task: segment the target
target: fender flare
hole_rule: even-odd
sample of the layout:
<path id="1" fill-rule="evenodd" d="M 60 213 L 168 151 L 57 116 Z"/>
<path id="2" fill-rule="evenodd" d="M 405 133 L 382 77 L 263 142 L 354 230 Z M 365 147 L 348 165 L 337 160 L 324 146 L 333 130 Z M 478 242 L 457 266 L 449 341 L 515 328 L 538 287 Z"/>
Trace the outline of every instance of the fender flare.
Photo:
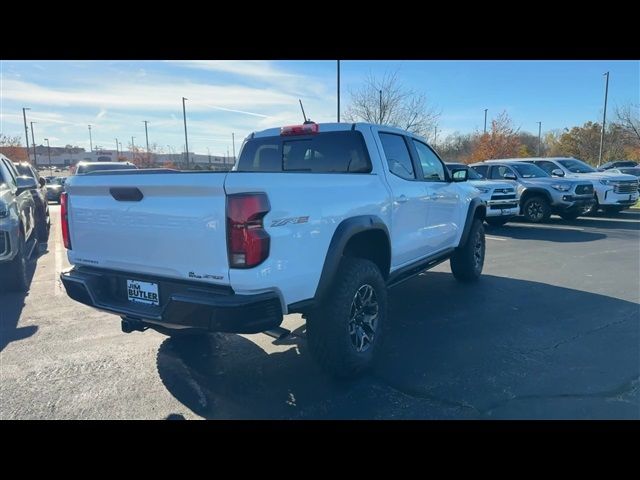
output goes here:
<path id="1" fill-rule="evenodd" d="M 321 274 L 314 297 L 316 301 L 322 298 L 326 295 L 337 272 L 346 246 L 350 239 L 355 235 L 362 232 L 372 230 L 379 230 L 384 232 L 388 241 L 389 249 L 389 257 L 391 253 L 390 248 L 391 245 L 389 232 L 385 223 L 377 215 L 363 215 L 348 218 L 342 221 L 335 230 L 328 248 Z M 389 272 L 382 272 L 383 276 Z"/>
<path id="2" fill-rule="evenodd" d="M 544 197 L 548 201 L 550 206 L 554 203 L 553 199 L 549 192 L 543 188 L 537 187 L 532 187 L 530 188 L 525 188 L 522 192 L 520 196 L 520 200 L 519 202 L 521 207 L 525 206 L 524 205 L 524 199 L 532 195 L 540 195 Z"/>
<path id="3" fill-rule="evenodd" d="M 474 218 L 478 209 L 482 209 L 481 217 L 484 221 L 486 214 L 486 206 L 484 202 L 480 197 L 476 197 L 471 199 L 467 213 L 464 227 L 458 247 L 465 245 L 469 235 Z"/>

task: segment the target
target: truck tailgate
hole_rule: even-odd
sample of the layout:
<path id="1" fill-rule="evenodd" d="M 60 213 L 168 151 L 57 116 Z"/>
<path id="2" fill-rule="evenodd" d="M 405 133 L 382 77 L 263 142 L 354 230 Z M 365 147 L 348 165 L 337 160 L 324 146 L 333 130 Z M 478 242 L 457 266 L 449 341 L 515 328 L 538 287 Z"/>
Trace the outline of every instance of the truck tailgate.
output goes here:
<path id="1" fill-rule="evenodd" d="M 70 262 L 121 271 L 221 284 L 228 284 L 228 264 L 226 244 L 226 201 L 224 189 L 225 172 L 179 173 L 128 171 L 115 174 L 95 174 L 72 176 L 67 183 L 71 248 L 68 252 Z"/>

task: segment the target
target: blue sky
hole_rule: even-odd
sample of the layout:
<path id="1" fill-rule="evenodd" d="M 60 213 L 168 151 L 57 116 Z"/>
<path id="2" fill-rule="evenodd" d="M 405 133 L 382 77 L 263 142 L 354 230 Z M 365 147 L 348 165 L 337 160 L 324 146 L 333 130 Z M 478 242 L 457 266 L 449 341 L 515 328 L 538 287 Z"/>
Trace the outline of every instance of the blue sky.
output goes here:
<path id="1" fill-rule="evenodd" d="M 236 149 L 250 131 L 301 122 L 298 98 L 302 99 L 308 116 L 316 122 L 336 121 L 336 61 L 0 61 L 0 132 L 25 137 L 21 107 L 30 107 L 27 120 L 35 122 L 36 144 L 48 136 L 53 146 L 71 144 L 89 148 L 88 124 L 92 124 L 93 144 L 114 150 L 116 136 L 126 150 L 134 135 L 136 145 L 144 146 L 144 120 L 149 120 L 149 141 L 169 150 L 181 151 L 184 143 L 181 97 L 187 97 L 187 119 L 190 151 L 223 155 L 232 151 L 231 134 L 236 133 Z M 640 61 L 342 61 L 341 66 L 343 112 L 349 101 L 349 91 L 361 85 L 368 75 L 380 76 L 396 71 L 401 84 L 425 95 L 440 113 L 438 138 L 457 132 L 465 133 L 482 129 L 485 107 L 490 119 L 505 110 L 522 130 L 537 133 L 537 122 L 542 121 L 543 132 L 582 124 L 588 120 L 601 122 L 604 91 L 604 71 L 610 71 L 608 119 L 613 119 L 614 106 L 629 102 L 640 103 Z"/>

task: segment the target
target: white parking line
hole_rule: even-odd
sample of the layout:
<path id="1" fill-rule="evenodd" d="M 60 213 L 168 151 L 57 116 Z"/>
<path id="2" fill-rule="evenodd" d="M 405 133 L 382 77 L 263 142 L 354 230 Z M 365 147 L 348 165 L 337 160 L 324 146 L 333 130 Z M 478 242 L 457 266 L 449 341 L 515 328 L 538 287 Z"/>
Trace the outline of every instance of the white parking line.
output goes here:
<path id="1" fill-rule="evenodd" d="M 522 224 L 518 225 L 509 225 L 518 228 L 535 228 L 553 230 L 559 230 L 580 231 L 586 230 L 583 228 L 558 225 L 551 225 L 547 224 L 543 225 L 539 224 Z"/>
<path id="2" fill-rule="evenodd" d="M 509 239 L 499 237 L 495 237 L 487 235 L 485 235 L 485 238 L 491 240 L 503 241 L 507 241 Z"/>
<path id="3" fill-rule="evenodd" d="M 60 238 L 59 231 L 58 222 L 54 222 L 55 228 L 51 229 L 49 241 L 54 243 L 54 260 L 55 266 L 54 289 L 54 296 L 60 296 L 64 294 L 60 278 L 60 274 L 62 270 L 63 260 L 63 252 L 62 243 Z"/>

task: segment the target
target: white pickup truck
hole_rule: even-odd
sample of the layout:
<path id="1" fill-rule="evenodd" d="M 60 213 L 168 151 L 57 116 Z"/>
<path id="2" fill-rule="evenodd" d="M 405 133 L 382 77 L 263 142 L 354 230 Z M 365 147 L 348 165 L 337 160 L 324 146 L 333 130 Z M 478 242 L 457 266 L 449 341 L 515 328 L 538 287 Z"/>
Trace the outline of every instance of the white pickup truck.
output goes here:
<path id="1" fill-rule="evenodd" d="M 300 312 L 306 320 L 308 347 L 323 367 L 336 376 L 352 376 L 370 366 L 379 348 L 387 315 L 387 289 L 448 259 L 454 276 L 461 281 L 474 281 L 482 274 L 485 250 L 483 223 L 487 209 L 476 188 L 466 182 L 466 169 L 448 171 L 436 153 L 420 138 L 402 130 L 373 124 L 309 123 L 257 132 L 245 138 L 236 167 L 230 172 L 181 172 L 169 170 L 131 170 L 100 172 L 70 177 L 61 200 L 63 238 L 72 267 L 60 276 L 70 298 L 121 317 L 123 332 L 151 328 L 169 335 L 210 332 L 255 333 L 278 329 L 285 314 Z"/>

